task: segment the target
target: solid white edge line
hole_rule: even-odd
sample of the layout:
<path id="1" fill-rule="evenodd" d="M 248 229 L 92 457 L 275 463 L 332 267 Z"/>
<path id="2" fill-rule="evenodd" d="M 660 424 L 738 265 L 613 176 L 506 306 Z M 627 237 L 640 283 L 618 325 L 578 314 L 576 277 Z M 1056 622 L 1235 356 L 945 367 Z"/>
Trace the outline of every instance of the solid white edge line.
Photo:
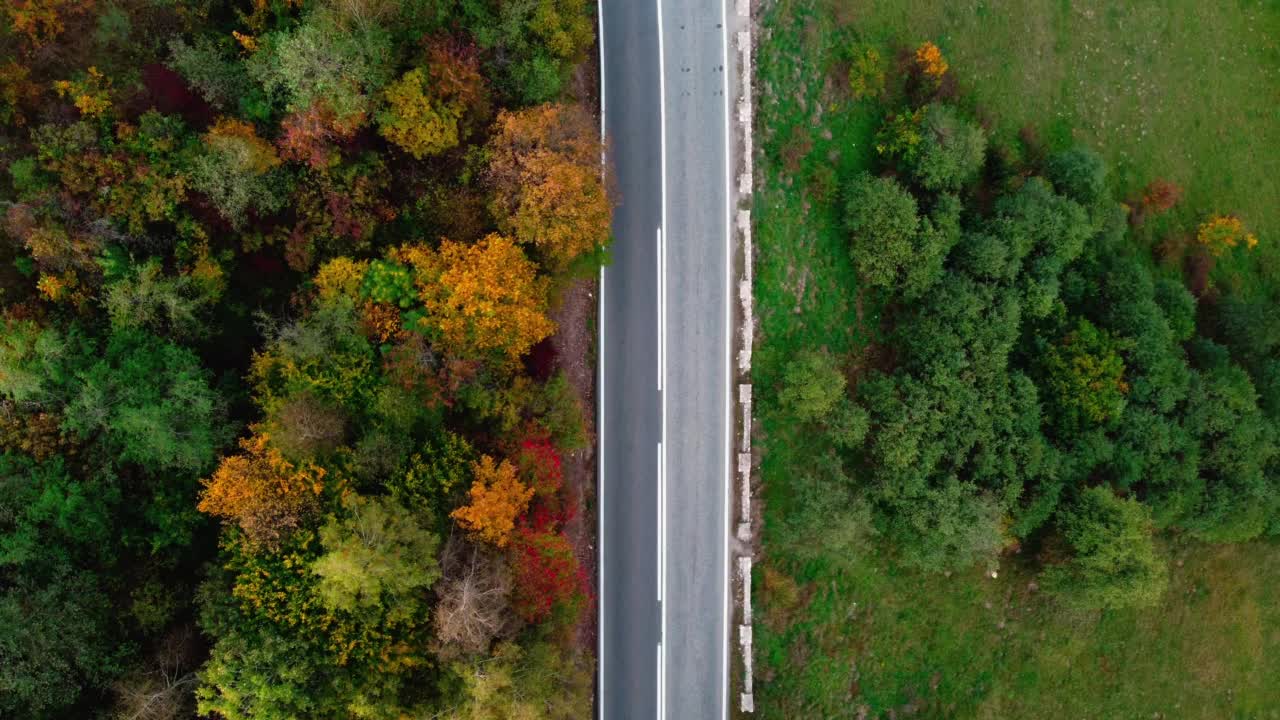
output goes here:
<path id="1" fill-rule="evenodd" d="M 731 353 L 734 335 L 732 323 L 733 267 L 732 207 L 733 193 L 731 150 L 732 131 L 729 98 L 729 40 L 727 0 L 721 2 L 722 55 L 722 89 L 725 129 L 725 248 L 726 252 L 725 273 L 725 300 L 724 311 L 726 335 L 725 350 L 725 432 L 723 494 L 725 525 L 723 531 L 724 555 L 723 591 L 724 595 L 722 684 L 723 718 L 728 718 L 731 701 L 729 696 L 730 630 L 730 616 L 732 609 L 730 598 L 730 552 L 732 473 L 731 461 L 733 428 L 732 413 L 733 375 Z"/>
<path id="2" fill-rule="evenodd" d="M 663 0 L 656 0 L 659 71 L 660 185 L 661 236 L 659 266 L 665 272 L 665 231 L 667 227 L 667 152 L 666 127 L 665 54 L 665 47 L 663 17 Z M 659 487 L 660 571 L 660 587 L 665 593 L 665 548 L 666 542 L 665 505 L 666 392 L 662 392 L 659 397 L 660 403 L 660 439 L 663 452 L 660 456 Z M 665 720 L 665 660 L 659 665 L 659 703 L 657 709 L 658 720 Z M 666 641 L 667 603 L 660 597 L 659 606 L 660 637 Z M 660 314 L 665 312 L 665 279 L 660 289 L 659 306 Z M 660 338 L 660 348 L 665 354 L 665 338 Z M 659 372 L 665 377 L 665 363 Z M 660 317 L 661 322 L 665 323 L 665 317 Z"/>
<path id="3" fill-rule="evenodd" d="M 605 611 L 603 578 L 605 557 L 603 527 L 604 502 L 605 372 L 605 299 L 605 267 L 601 265 L 598 275 L 597 361 L 597 488 L 597 585 L 598 589 L 597 664 L 597 715 L 600 720 L 604 720 L 604 694 L 605 686 L 604 663 L 604 633 Z M 597 0 L 598 65 L 600 97 L 601 180 L 606 176 L 606 84 L 604 58 L 603 0 Z"/>

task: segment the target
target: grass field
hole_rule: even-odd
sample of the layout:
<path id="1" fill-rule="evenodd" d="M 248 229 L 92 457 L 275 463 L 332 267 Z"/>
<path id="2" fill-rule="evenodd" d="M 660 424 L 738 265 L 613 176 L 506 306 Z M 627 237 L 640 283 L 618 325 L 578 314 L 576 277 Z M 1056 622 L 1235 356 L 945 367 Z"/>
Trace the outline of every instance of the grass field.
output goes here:
<path id="1" fill-rule="evenodd" d="M 1099 150 L 1113 166 L 1112 185 L 1118 197 L 1131 197 L 1154 177 L 1168 178 L 1187 189 L 1179 209 L 1144 230 L 1149 237 L 1191 229 L 1210 212 L 1237 213 L 1256 231 L 1263 246 L 1254 257 L 1277 257 L 1280 233 L 1280 2 L 1094 1 L 780 0 L 767 7 L 757 63 L 761 157 L 758 163 L 756 292 L 761 338 L 755 360 L 765 511 L 765 561 L 756 576 L 758 708 L 762 718 L 849 718 L 882 716 L 1006 718 L 1280 718 L 1280 603 L 1272 602 L 1280 582 L 1280 545 L 1259 543 L 1218 549 L 1167 539 L 1172 578 L 1162 606 L 1143 612 L 1077 614 L 1064 611 L 1030 587 L 1030 574 L 1011 559 L 994 580 L 977 572 L 944 577 L 903 572 L 871 541 L 852 551 L 822 553 L 825 527 L 794 528 L 800 481 L 817 475 L 829 447 L 796 429 L 770 401 L 782 364 L 800 348 L 819 347 L 850 355 L 864 345 L 875 323 L 875 308 L 857 307 L 855 275 L 836 213 L 839 180 L 872 162 L 871 138 L 883 109 L 848 97 L 841 68 L 849 48 L 865 43 L 891 57 L 895 48 L 933 39 L 946 53 L 965 100 L 988 122 L 997 141 L 1011 142 L 1027 125 L 1052 149 L 1082 142 Z"/>

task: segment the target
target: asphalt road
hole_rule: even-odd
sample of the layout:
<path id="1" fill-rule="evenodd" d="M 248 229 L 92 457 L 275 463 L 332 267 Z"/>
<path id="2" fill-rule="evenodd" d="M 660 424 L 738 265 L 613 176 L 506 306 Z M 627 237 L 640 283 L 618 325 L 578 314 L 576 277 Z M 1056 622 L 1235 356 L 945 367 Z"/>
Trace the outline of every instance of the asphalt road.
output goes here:
<path id="1" fill-rule="evenodd" d="M 600 665 L 599 704 L 601 720 L 629 719 L 716 720 L 725 716 L 728 597 L 727 550 L 729 339 L 728 230 L 724 4 L 720 0 L 603 0 L 601 21 L 606 134 L 620 202 L 614 214 L 612 264 L 603 271 L 601 322 Z"/>

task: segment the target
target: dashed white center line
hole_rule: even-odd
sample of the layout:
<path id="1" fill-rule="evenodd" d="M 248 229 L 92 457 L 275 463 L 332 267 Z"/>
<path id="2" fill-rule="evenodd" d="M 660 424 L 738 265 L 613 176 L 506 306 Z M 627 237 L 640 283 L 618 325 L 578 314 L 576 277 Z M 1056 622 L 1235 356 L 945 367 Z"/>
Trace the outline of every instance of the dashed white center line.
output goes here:
<path id="1" fill-rule="evenodd" d="M 665 251 L 663 230 L 660 226 L 656 231 L 656 262 L 658 306 L 657 319 L 657 387 L 659 392 L 663 391 L 665 371 L 665 323 L 666 319 L 665 306 Z"/>

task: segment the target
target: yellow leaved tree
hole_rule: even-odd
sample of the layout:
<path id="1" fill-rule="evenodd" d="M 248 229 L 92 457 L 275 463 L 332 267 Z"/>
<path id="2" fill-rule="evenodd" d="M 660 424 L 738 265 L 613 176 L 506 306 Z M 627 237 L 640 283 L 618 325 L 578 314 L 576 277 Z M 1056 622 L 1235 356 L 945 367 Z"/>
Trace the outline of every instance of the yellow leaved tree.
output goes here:
<path id="1" fill-rule="evenodd" d="M 535 491 L 518 480 L 516 466 L 506 459 L 497 464 L 491 456 L 483 455 L 473 466 L 474 479 L 470 492 L 470 503 L 453 511 L 451 515 L 461 527 L 471 532 L 476 538 L 499 547 L 505 547 L 509 544 L 516 520 L 527 508 Z"/>
<path id="2" fill-rule="evenodd" d="M 387 109 L 377 115 L 380 134 L 417 159 L 443 152 L 459 144 L 459 120 L 463 109 L 455 103 L 443 102 L 428 93 L 427 80 L 423 70 L 419 68 L 407 72 L 385 89 Z"/>
<path id="3" fill-rule="evenodd" d="M 555 324 L 547 315 L 549 280 L 537 275 L 536 267 L 512 240 L 492 233 L 474 244 L 443 240 L 438 250 L 416 245 L 396 251 L 397 259 L 414 267 L 414 280 L 427 313 L 424 321 L 436 329 L 445 348 L 461 357 L 470 358 L 494 355 L 514 361 L 555 330 Z"/>
<path id="4" fill-rule="evenodd" d="M 490 145 L 491 155 L 489 178 L 495 190 L 492 208 L 502 230 L 513 235 L 518 242 L 533 245 L 549 267 L 562 270 L 579 256 L 608 242 L 611 210 L 601 173 L 601 146 L 598 133 L 586 112 L 579 106 L 548 104 L 516 112 L 501 112 L 497 119 L 495 136 Z"/>
<path id="5" fill-rule="evenodd" d="M 323 488 L 324 469 L 310 463 L 294 464 L 285 459 L 279 450 L 271 446 L 267 433 L 260 432 L 239 442 L 243 453 L 224 458 L 212 476 L 205 481 L 198 508 L 202 512 L 236 522 L 251 541 L 273 547 L 277 545 L 284 534 L 297 526 Z"/>

